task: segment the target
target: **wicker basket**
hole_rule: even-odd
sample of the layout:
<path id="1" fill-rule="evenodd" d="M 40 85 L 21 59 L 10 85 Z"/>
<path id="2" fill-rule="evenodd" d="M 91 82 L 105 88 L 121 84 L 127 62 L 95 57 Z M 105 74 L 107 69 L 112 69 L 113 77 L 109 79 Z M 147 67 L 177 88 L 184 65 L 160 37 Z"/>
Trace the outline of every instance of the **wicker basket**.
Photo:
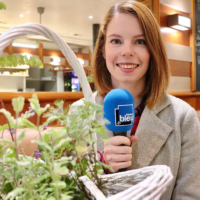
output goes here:
<path id="1" fill-rule="evenodd" d="M 169 167 L 161 165 L 156 166 L 152 166 L 130 171 L 124 172 L 108 175 L 104 175 L 100 176 L 106 187 L 103 194 L 96 186 L 87 176 L 80 177 L 80 180 L 82 180 L 85 186 L 96 200 L 105 200 L 103 199 L 116 200 L 155 200 L 159 199 L 170 183 L 173 178 Z M 86 101 L 95 102 L 92 93 L 91 89 L 88 82 L 83 68 L 80 64 L 77 58 L 74 53 L 62 38 L 61 38 L 53 31 L 47 27 L 43 25 L 35 23 L 27 24 L 16 26 L 3 33 L 0 37 L 0 56 L 6 47 L 16 39 L 23 36 L 32 34 L 37 35 L 41 35 L 53 41 L 59 48 L 70 64 L 73 68 L 75 72 L 79 79 L 83 89 L 84 96 Z"/>

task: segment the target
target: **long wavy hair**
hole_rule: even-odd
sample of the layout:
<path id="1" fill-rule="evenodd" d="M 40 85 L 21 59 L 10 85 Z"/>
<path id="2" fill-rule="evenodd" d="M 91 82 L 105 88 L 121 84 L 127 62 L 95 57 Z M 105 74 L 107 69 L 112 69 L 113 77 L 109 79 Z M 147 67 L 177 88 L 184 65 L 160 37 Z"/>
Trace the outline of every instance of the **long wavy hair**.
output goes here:
<path id="1" fill-rule="evenodd" d="M 107 13 L 102 24 L 101 25 L 96 43 L 93 57 L 94 75 L 94 80 L 96 88 L 99 94 L 104 97 L 109 91 L 113 89 L 111 79 L 111 75 L 107 68 L 105 59 L 103 55 L 106 38 L 106 33 L 108 25 L 112 19 L 116 14 L 122 13 L 131 15 L 136 16 L 139 22 L 143 32 L 146 42 L 147 47 L 150 53 L 150 61 L 148 70 L 146 74 L 145 87 L 144 91 L 139 96 L 146 96 L 146 104 L 150 109 L 157 103 L 166 91 L 168 86 L 170 74 L 170 70 L 165 48 L 162 40 L 159 26 L 154 16 L 150 10 L 146 6 L 141 3 L 134 1 L 127 1 L 122 3 L 118 3 L 112 6 Z"/>

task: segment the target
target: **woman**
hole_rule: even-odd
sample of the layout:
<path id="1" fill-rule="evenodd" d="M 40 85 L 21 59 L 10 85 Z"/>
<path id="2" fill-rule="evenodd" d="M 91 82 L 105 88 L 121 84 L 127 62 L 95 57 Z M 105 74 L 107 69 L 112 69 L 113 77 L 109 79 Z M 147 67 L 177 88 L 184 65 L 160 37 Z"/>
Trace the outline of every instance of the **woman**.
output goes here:
<path id="1" fill-rule="evenodd" d="M 111 90 L 115 88 L 122 88 L 127 90 L 131 93 L 135 100 L 137 117 L 132 130 L 132 137 L 128 138 L 121 136 L 113 136 L 112 132 L 108 131 L 109 142 L 104 144 L 98 139 L 98 147 L 104 161 L 116 171 L 122 168 L 135 169 L 151 165 L 157 165 L 161 164 L 170 166 L 174 179 L 161 199 L 166 200 L 174 199 L 179 200 L 185 200 L 200 199 L 200 157 L 200 128 L 198 119 L 195 110 L 186 103 L 181 100 L 167 94 L 166 91 L 168 85 L 170 73 L 168 61 L 158 25 L 153 15 L 149 9 L 141 3 L 133 1 L 115 4 L 108 12 L 100 29 L 94 53 L 94 76 L 97 92 L 94 94 L 96 102 L 103 105 L 103 100 L 106 94 Z M 123 143 L 128 146 L 119 146 Z M 133 142 L 131 147 L 129 145 Z"/>

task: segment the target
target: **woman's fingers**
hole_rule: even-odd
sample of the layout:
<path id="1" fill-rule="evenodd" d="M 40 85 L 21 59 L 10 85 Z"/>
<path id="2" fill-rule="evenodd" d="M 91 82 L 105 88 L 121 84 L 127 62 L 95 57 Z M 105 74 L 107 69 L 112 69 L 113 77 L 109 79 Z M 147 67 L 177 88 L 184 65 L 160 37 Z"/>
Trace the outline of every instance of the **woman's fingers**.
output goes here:
<path id="1" fill-rule="evenodd" d="M 105 154 L 106 159 L 108 163 L 113 162 L 125 162 L 133 160 L 132 159 L 132 154 Z"/>
<path id="2" fill-rule="evenodd" d="M 116 172 L 120 169 L 122 169 L 127 168 L 131 166 L 131 161 L 126 161 L 128 162 L 119 162 L 111 163 L 109 166 Z"/>
<path id="3" fill-rule="evenodd" d="M 134 142 L 138 140 L 138 137 L 136 136 L 128 136 L 128 137 L 132 143 L 133 142 Z"/>
<path id="4" fill-rule="evenodd" d="M 125 146 L 130 146 L 131 142 L 129 138 L 124 136 L 116 136 L 108 139 L 109 145 L 120 146 L 122 144 L 127 145 Z"/>
<path id="5" fill-rule="evenodd" d="M 132 153 L 132 148 L 129 146 L 118 146 L 108 145 L 110 146 L 105 146 L 104 149 L 104 153 L 109 154 L 128 154 Z"/>
<path id="6" fill-rule="evenodd" d="M 137 137 L 135 136 L 127 136 L 129 137 L 121 136 L 114 136 L 116 137 L 109 138 L 107 142 L 104 145 L 104 151 L 103 155 L 107 165 L 109 165 L 114 171 L 118 171 L 119 169 L 126 168 L 130 167 L 132 162 L 132 147 L 130 147 L 131 143 L 137 141 Z M 126 146 L 121 146 L 121 144 L 123 144 Z"/>

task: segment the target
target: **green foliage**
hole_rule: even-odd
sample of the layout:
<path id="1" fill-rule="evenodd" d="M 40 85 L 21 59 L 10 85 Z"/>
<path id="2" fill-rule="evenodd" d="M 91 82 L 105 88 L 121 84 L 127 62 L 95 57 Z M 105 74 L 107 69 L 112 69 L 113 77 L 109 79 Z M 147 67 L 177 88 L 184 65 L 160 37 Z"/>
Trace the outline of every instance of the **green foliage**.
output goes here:
<path id="1" fill-rule="evenodd" d="M 94 112 L 97 117 L 102 115 L 102 106 L 86 102 L 81 106 L 71 106 L 70 109 L 64 109 L 64 101 L 60 100 L 55 101 L 55 105 L 51 107 L 48 105 L 41 107 L 36 94 L 29 100 L 31 109 L 16 119 L 5 109 L 1 109 L 0 113 L 4 114 L 9 123 L 0 127 L 1 135 L 5 129 L 9 128 L 11 136 L 16 134 L 15 127 L 23 128 L 29 128 L 38 130 L 38 134 L 40 135 L 40 139 L 31 142 L 38 144 L 38 149 L 33 156 L 19 155 L 19 145 L 28 133 L 24 129 L 16 141 L 10 141 L 3 138 L 0 139 L 0 199 L 7 200 L 12 200 L 16 199 L 21 200 L 66 200 L 75 199 L 73 200 L 91 199 L 87 192 L 85 192 L 83 184 L 79 180 L 80 176 L 86 175 L 94 181 L 98 187 L 102 188 L 102 183 L 98 177 L 103 171 L 101 166 L 108 167 L 96 160 L 96 154 L 94 146 L 95 140 L 93 136 L 94 131 L 106 138 L 105 130 L 103 129 L 104 121 L 94 119 Z M 24 102 L 23 98 L 20 97 L 13 99 L 12 104 L 17 115 L 23 110 Z M 39 122 L 41 116 L 45 117 L 46 121 L 41 126 L 39 123 L 35 125 L 30 122 L 28 118 L 36 114 Z M 56 121 L 61 127 L 54 127 L 43 132 L 49 124 Z"/>
<path id="2" fill-rule="evenodd" d="M 6 9 L 6 5 L 2 2 L 0 2 L 0 10 L 4 9 L 5 10 Z"/>
<path id="3" fill-rule="evenodd" d="M 94 83 L 94 79 L 93 76 L 87 76 L 87 79 L 89 83 Z"/>
<path id="4" fill-rule="evenodd" d="M 26 55 L 21 55 L 17 56 L 13 54 L 14 55 L 9 55 L 5 57 L 0 57 L 0 67 L 2 68 L 9 67 L 7 66 L 12 67 L 17 67 L 19 64 L 19 66 L 23 65 L 34 66 L 40 66 L 38 67 L 43 68 L 43 64 L 40 59 L 39 59 L 35 57 L 30 57 L 30 59 L 28 59 Z"/>

